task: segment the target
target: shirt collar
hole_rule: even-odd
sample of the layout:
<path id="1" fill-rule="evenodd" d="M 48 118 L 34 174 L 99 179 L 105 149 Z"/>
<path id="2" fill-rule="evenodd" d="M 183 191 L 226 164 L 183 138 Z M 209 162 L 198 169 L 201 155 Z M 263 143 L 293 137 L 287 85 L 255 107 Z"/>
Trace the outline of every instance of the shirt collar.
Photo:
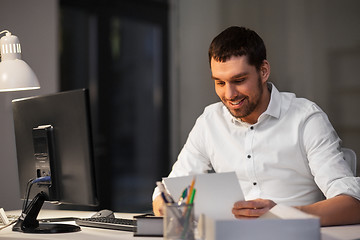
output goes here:
<path id="1" fill-rule="evenodd" d="M 273 83 L 268 83 L 268 87 L 271 92 L 270 101 L 267 109 L 264 113 L 260 115 L 259 120 L 261 119 L 263 115 L 269 115 L 276 118 L 280 118 L 281 108 L 281 98 L 280 93 Z"/>

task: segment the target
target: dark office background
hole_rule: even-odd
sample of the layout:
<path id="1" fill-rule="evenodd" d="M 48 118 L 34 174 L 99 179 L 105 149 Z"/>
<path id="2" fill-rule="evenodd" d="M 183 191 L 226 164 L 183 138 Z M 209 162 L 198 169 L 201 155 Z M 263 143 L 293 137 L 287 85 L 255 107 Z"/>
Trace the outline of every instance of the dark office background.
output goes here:
<path id="1" fill-rule="evenodd" d="M 169 173 L 169 138 L 168 53 L 168 4 L 166 0 L 130 0 L 124 1 L 114 0 L 100 1 L 60 0 L 59 48 L 60 58 L 60 91 L 82 88 L 88 88 L 90 93 L 95 160 L 98 193 L 100 202 L 99 209 L 109 209 L 122 212 L 126 211 L 135 212 L 151 210 L 151 196 L 157 180 Z"/>

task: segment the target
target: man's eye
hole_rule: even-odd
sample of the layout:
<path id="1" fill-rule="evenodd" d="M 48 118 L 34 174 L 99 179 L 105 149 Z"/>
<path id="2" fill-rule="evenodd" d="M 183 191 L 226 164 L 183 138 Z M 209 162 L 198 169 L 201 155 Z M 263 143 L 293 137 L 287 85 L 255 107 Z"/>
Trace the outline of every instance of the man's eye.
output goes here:
<path id="1" fill-rule="evenodd" d="M 233 82 L 237 83 L 241 83 L 247 79 L 245 78 L 240 78 L 238 79 L 237 79 Z"/>
<path id="2" fill-rule="evenodd" d="M 226 84 L 223 82 L 216 82 L 217 85 L 222 86 Z"/>

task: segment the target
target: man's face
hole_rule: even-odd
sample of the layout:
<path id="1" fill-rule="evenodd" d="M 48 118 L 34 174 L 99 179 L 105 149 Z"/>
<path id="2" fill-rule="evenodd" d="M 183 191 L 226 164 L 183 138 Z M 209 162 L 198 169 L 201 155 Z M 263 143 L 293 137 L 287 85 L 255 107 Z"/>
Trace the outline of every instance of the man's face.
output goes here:
<path id="1" fill-rule="evenodd" d="M 233 57 L 225 62 L 218 62 L 213 59 L 211 61 L 211 65 L 212 77 L 215 82 L 215 91 L 221 100 L 233 116 L 249 123 L 256 123 L 260 114 L 266 110 L 268 103 L 268 91 L 265 95 L 263 90 L 267 91 L 266 86 L 266 81 L 268 77 L 268 74 L 263 75 L 265 66 L 265 71 L 270 70 L 268 67 L 268 62 L 265 60 L 263 65 L 259 71 L 256 70 L 255 66 L 249 65 L 246 56 L 239 56 L 237 57 Z"/>

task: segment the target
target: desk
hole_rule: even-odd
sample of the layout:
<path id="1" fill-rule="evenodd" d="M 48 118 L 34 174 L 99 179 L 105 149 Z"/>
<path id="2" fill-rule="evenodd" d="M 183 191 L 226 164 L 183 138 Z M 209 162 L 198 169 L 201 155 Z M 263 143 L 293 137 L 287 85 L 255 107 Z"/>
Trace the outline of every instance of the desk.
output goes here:
<path id="1" fill-rule="evenodd" d="M 360 238 L 360 223 L 356 225 L 337 226 L 331 227 L 322 227 L 321 230 L 322 240 L 359 240 Z"/>
<path id="2" fill-rule="evenodd" d="M 32 239 L 41 240 L 39 239 L 54 240 L 58 239 L 65 240 L 73 239 L 76 240 L 103 240 L 112 239 L 121 240 L 125 239 L 148 240 L 158 240 L 163 238 L 157 237 L 133 237 L 133 233 L 131 232 L 103 229 L 98 228 L 82 227 L 80 232 L 69 233 L 53 234 L 29 234 L 17 232 L 12 231 L 12 225 L 0 231 L 0 239 L 14 239 L 19 240 Z M 41 210 L 38 217 L 39 219 L 44 218 L 74 217 L 85 218 L 90 217 L 96 212 L 80 211 L 54 210 Z M 132 219 L 133 214 L 125 213 L 115 213 L 115 217 L 128 218 Z M 7 211 L 6 214 L 9 215 L 20 215 L 20 211 Z M 65 223 L 75 223 L 73 222 L 62 222 Z"/>
<path id="3" fill-rule="evenodd" d="M 15 239 L 19 240 L 34 239 L 38 240 L 41 239 L 51 240 L 56 239 L 66 240 L 70 239 L 79 240 L 97 240 L 101 239 L 108 240 L 114 239 L 121 240 L 125 239 L 148 240 L 158 240 L 164 238 L 156 237 L 133 237 L 133 233 L 124 231 L 101 229 L 97 228 L 81 227 L 82 231 L 73 233 L 53 234 L 28 234 L 12 231 L 12 225 L 0 231 L 0 239 Z M 358 225 L 353 225 L 329 227 L 325 227 L 321 228 L 321 240 L 353 240 L 360 239 L 360 224 Z M 94 214 L 94 212 L 82 211 L 51 210 L 40 210 L 39 218 L 71 217 L 85 218 Z M 115 213 L 115 217 L 132 218 L 133 214 L 125 213 Z M 7 211 L 7 215 L 19 215 L 21 211 Z"/>

